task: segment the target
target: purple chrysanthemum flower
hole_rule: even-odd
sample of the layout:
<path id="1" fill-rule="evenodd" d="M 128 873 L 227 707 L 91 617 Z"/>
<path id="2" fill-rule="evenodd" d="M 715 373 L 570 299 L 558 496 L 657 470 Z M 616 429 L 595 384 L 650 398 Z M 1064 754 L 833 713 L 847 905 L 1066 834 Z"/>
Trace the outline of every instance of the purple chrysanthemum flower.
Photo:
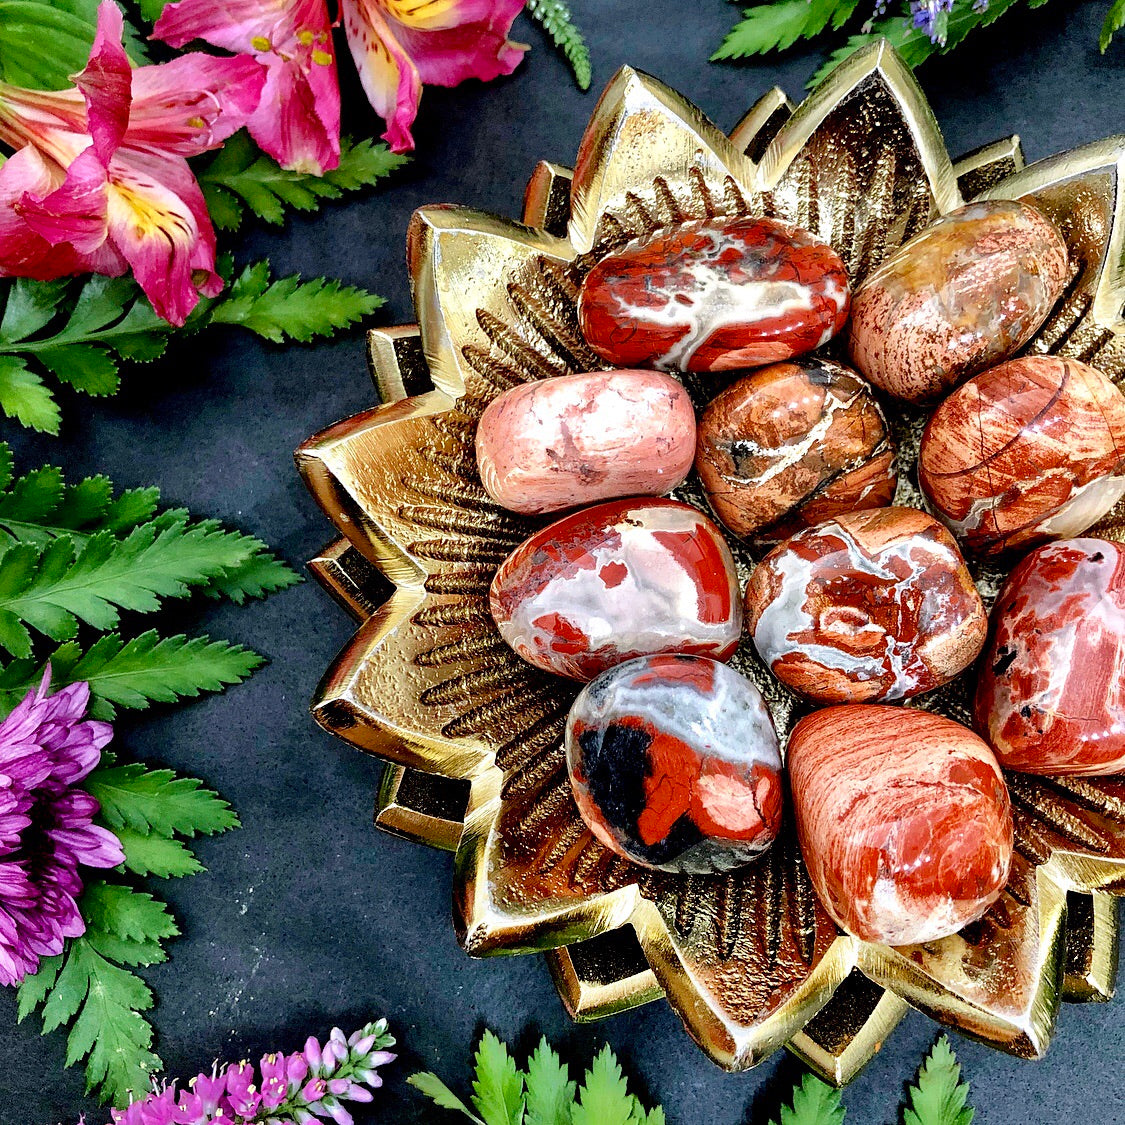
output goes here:
<path id="1" fill-rule="evenodd" d="M 86 929 L 75 902 L 83 887 L 78 865 L 107 868 L 125 860 L 119 840 L 109 831 L 91 823 L 100 806 L 92 796 L 75 786 L 99 763 L 101 749 L 113 735 L 110 724 L 84 719 L 90 692 L 87 683 L 74 683 L 49 697 L 50 671 L 48 666 L 38 689 L 31 691 L 0 725 L 0 984 L 15 985 L 38 968 L 39 958 L 62 953 L 64 939 L 81 935 Z"/>

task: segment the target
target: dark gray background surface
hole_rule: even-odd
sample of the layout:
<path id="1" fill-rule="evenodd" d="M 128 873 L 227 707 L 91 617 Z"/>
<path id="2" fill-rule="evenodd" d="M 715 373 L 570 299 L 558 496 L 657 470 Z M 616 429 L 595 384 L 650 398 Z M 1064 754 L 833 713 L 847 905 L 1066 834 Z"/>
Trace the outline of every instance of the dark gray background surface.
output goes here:
<path id="1" fill-rule="evenodd" d="M 317 679 L 352 631 L 348 617 L 312 581 L 246 609 L 199 607 L 169 623 L 240 640 L 271 660 L 246 686 L 118 726 L 119 740 L 129 753 L 203 777 L 235 804 L 244 829 L 198 846 L 209 873 L 162 885 L 184 930 L 167 963 L 144 973 L 157 993 L 158 1048 L 171 1075 L 190 1076 L 213 1061 L 297 1048 L 306 1034 L 386 1015 L 403 1044 L 368 1122 L 444 1121 L 402 1081 L 414 1069 L 433 1069 L 464 1088 L 471 1046 L 483 1025 L 524 1046 L 544 1031 L 575 1061 L 587 1061 L 603 1040 L 612 1043 L 641 1092 L 664 1102 L 671 1123 L 718 1125 L 765 1122 L 802 1069 L 783 1051 L 749 1074 L 725 1076 L 702 1056 L 663 1002 L 584 1028 L 570 1024 L 539 957 L 470 961 L 456 946 L 450 924 L 450 857 L 373 831 L 370 817 L 381 765 L 321 731 L 306 713 Z M 594 92 L 583 96 L 538 30 L 522 19 L 515 32 L 534 46 L 515 76 L 490 85 L 426 91 L 416 131 L 417 157 L 385 190 L 268 232 L 257 226 L 234 245 L 243 257 L 269 254 L 278 272 L 337 275 L 388 297 L 374 324 L 412 320 L 402 253 L 408 217 L 420 204 L 450 201 L 517 215 L 525 182 L 539 157 L 570 164 L 600 87 L 626 62 L 664 78 L 728 129 L 763 90 L 776 83 L 797 97 L 820 56 L 816 50 L 737 67 L 706 62 L 738 10 L 720 0 L 573 0 L 595 60 Z M 292 450 L 309 434 L 373 403 L 359 333 L 319 348 L 273 348 L 240 333 L 218 331 L 183 342 L 168 360 L 129 372 L 127 393 L 103 404 L 68 398 L 66 430 L 59 441 L 13 436 L 22 468 L 55 459 L 73 474 L 105 471 L 121 486 L 159 483 L 166 499 L 262 536 L 297 567 L 333 536 L 293 469 Z M 1016 130 L 1031 160 L 1125 129 L 1125 37 L 1102 58 L 1095 39 L 1107 2 L 1055 2 L 1037 13 L 1007 16 L 949 58 L 929 62 L 920 75 L 954 155 Z M 1023 1063 L 957 1037 L 981 1123 L 1125 1122 L 1125 999 L 1108 1005 L 1066 1006 L 1048 1059 Z M 32 1019 L 17 1029 L 13 993 L 0 991 L 0 1125 L 107 1120 L 84 1095 L 81 1070 L 65 1070 L 63 1037 L 40 1038 Z M 903 1084 L 935 1037 L 935 1025 L 912 1013 L 846 1094 L 849 1123 L 875 1125 L 895 1121 Z M 371 130 L 377 123 L 353 108 L 352 131 Z"/>

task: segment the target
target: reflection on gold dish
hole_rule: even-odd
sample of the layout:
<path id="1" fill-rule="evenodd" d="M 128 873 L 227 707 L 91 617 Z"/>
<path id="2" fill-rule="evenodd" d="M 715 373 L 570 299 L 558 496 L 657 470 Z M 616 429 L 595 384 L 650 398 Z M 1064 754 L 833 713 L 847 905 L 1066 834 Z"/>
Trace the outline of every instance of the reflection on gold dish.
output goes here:
<path id="1" fill-rule="evenodd" d="M 331 427 L 301 446 L 297 464 L 314 495 L 343 537 L 311 563 L 315 574 L 362 624 L 320 684 L 312 709 L 324 727 L 391 763 L 380 794 L 376 822 L 396 834 L 454 851 L 454 917 L 459 941 L 470 955 L 546 952 L 564 1002 L 576 1019 L 594 1019 L 665 995 L 705 1053 L 726 1069 L 748 1068 L 785 1044 L 831 1082 L 846 1083 L 875 1052 L 909 1006 L 1010 1053 L 1037 1058 L 1047 1047 L 1061 999 L 1105 999 L 1113 991 L 1117 930 L 1111 894 L 1125 887 L 1125 779 L 1046 779 L 1010 775 L 1018 849 L 1007 890 L 982 921 L 943 941 L 895 950 L 839 933 L 812 893 L 790 826 L 763 860 L 726 876 L 682 876 L 642 870 L 606 851 L 586 830 L 571 799 L 560 741 L 563 721 L 577 687 L 525 665 L 501 642 L 487 608 L 487 588 L 498 563 L 539 524 L 493 505 L 476 477 L 474 423 L 489 400 L 517 382 L 601 367 L 576 328 L 575 297 L 582 278 L 598 255 L 665 224 L 696 218 L 764 213 L 806 227 L 837 248 L 856 283 L 907 237 L 970 197 L 1030 198 L 1055 221 L 1068 241 L 1073 272 L 1066 294 L 1029 349 L 1077 357 L 1120 379 L 1125 369 L 1122 170 L 1125 139 L 1108 140 L 1026 168 L 1016 138 L 988 146 L 953 165 L 915 79 L 890 48 L 879 44 L 848 59 L 798 108 L 774 89 L 753 107 L 728 139 L 666 85 L 626 68 L 609 83 L 583 139 L 574 170 L 542 162 L 529 184 L 522 224 L 457 207 L 426 207 L 412 222 L 408 248 L 418 325 L 371 333 L 370 358 L 382 405 Z M 921 505 L 912 480 L 921 414 L 901 407 L 892 422 L 900 452 L 898 503 Z M 791 726 L 795 700 L 763 671 L 746 643 L 732 662 L 761 686 L 781 731 Z M 964 683 L 925 696 L 923 705 L 965 719 Z M 1122 539 L 1125 521 L 1119 508 L 1096 533 Z M 1000 572 L 977 570 L 981 592 L 994 595 Z M 691 477 L 676 496 L 701 506 L 699 483 Z"/>

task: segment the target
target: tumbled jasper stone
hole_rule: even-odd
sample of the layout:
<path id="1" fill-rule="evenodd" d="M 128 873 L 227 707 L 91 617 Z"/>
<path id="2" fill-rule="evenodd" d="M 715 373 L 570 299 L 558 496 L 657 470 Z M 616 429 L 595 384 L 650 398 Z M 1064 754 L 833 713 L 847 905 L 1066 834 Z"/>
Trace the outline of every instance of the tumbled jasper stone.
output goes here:
<path id="1" fill-rule="evenodd" d="M 539 380 L 513 387 L 492 401 L 482 414 L 476 432 L 476 454 L 481 481 L 491 497 L 506 508 L 528 515 L 549 512 L 622 496 L 659 495 L 681 484 L 692 466 L 696 430 L 694 410 L 685 389 L 672 377 L 656 371 L 596 371 Z"/>
<path id="2" fill-rule="evenodd" d="M 1079 361 L 1048 356 L 1025 356 L 982 373 L 949 396 L 932 415 L 922 437 L 918 466 L 920 484 L 936 512 L 972 552 L 989 555 L 1081 533 L 1108 512 L 1125 493 L 1125 397 L 1104 374 Z"/>
<path id="3" fill-rule="evenodd" d="M 748 680 L 725 665 L 703 657 L 656 654 L 610 668 L 584 687 L 571 709 L 566 726 L 566 754 L 573 792 L 582 816 L 595 836 L 610 849 L 637 863 L 671 872 L 709 873 L 726 871 L 747 863 L 765 850 L 776 837 L 782 817 L 781 761 L 775 729 L 758 689 Z"/>
<path id="4" fill-rule="evenodd" d="M 1026 772 L 1062 775 L 1115 774 L 1125 770 L 1125 546 L 1104 540 L 1084 537 L 1045 545 L 1032 552 L 1012 571 L 994 608 L 992 633 L 980 666 L 974 723 L 1005 767 Z"/>
<path id="5" fill-rule="evenodd" d="M 850 369 L 829 359 L 808 358 L 765 367 L 731 385 L 709 404 L 699 424 L 696 466 L 714 512 L 734 534 L 764 542 L 778 542 L 801 528 L 850 511 L 886 506 L 893 500 L 896 484 L 893 450 L 880 409 L 865 381 Z"/>
<path id="6" fill-rule="evenodd" d="M 1007 883 L 1013 848 L 1013 827 L 1008 793 L 996 759 L 986 744 L 970 730 L 943 716 L 915 709 L 870 705 L 851 705 L 822 709 L 800 720 L 789 738 L 787 760 L 800 847 L 813 885 L 829 913 L 846 932 L 867 941 L 898 945 L 930 942 L 951 935 L 983 915 Z"/>
<path id="7" fill-rule="evenodd" d="M 907 698 L 940 686 L 962 672 L 978 655 L 986 639 L 987 617 L 982 601 L 949 532 L 924 512 L 907 508 L 886 508 L 845 515 L 795 534 L 770 552 L 753 572 L 746 589 L 747 626 L 760 657 L 782 682 L 806 697 L 821 703 L 888 701 Z"/>
<path id="8" fill-rule="evenodd" d="M 620 367 L 649 367 L 699 372 L 737 369 L 780 361 L 820 347 L 845 325 L 849 304 L 849 284 L 845 268 L 837 253 L 806 231 L 775 220 L 758 217 L 719 222 L 692 222 L 661 230 L 646 239 L 635 241 L 599 261 L 583 281 L 578 304 L 579 321 L 588 344 L 607 361 Z"/>
<path id="9" fill-rule="evenodd" d="M 1060 296 L 1068 278 L 1068 252 L 1060 233 L 1040 211 L 1025 203 L 998 200 L 973 203 L 938 220 L 896 250 L 860 285 L 854 296 L 849 344 L 852 360 L 874 385 L 890 394 L 916 402 L 934 399 L 967 377 L 1006 358 L 1030 340 Z"/>
<path id="10" fill-rule="evenodd" d="M 541 530 L 512 552 L 499 568 L 490 587 L 490 609 L 503 639 L 526 661 L 549 672 L 584 680 L 636 656 L 675 651 L 727 660 L 736 650 L 741 630 L 741 608 L 733 559 L 719 529 L 695 508 L 667 499 L 628 499 L 609 502 L 571 514 Z"/>

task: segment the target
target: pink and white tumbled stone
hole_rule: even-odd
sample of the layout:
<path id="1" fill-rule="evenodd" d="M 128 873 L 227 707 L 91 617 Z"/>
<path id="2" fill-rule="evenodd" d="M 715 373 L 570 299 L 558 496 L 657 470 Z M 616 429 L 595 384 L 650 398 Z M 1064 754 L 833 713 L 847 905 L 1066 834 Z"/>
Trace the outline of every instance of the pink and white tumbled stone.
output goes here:
<path id="1" fill-rule="evenodd" d="M 476 457 L 482 484 L 493 500 L 510 510 L 524 514 L 553 512 L 617 497 L 664 494 L 682 483 L 693 463 L 697 427 L 691 401 L 680 382 L 657 371 L 613 370 L 568 375 L 520 384 L 491 401 L 481 417 L 476 432 Z"/>

